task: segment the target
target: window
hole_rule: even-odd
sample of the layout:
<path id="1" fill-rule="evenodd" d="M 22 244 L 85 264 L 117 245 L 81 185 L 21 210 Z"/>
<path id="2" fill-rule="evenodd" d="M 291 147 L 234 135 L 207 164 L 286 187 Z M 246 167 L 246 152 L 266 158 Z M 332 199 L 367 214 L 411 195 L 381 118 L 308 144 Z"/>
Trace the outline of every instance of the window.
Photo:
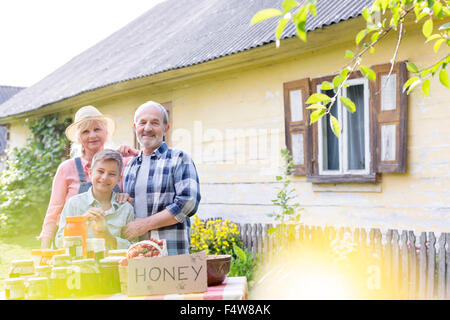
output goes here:
<path id="1" fill-rule="evenodd" d="M 320 84 L 326 80 L 331 82 L 334 76 L 329 76 L 310 80 L 309 78 L 289 82 L 284 84 L 284 91 L 286 146 L 292 154 L 296 175 L 306 175 L 309 181 L 318 183 L 325 182 L 375 182 L 383 172 L 405 172 L 406 164 L 406 129 L 407 99 L 406 94 L 401 90 L 406 78 L 406 63 L 396 63 L 389 77 L 390 63 L 371 67 L 377 74 L 377 80 L 372 82 L 363 77 L 360 72 L 353 72 L 348 81 L 348 86 L 343 88 L 339 94 L 349 98 L 356 104 L 356 112 L 352 114 L 348 112 L 338 98 L 331 112 L 338 120 L 342 131 L 339 139 L 331 132 L 328 114 L 315 123 L 309 126 L 310 110 L 306 109 L 305 103 L 310 94 L 314 92 L 320 92 L 330 96 L 334 96 L 334 91 L 321 91 Z"/>
<path id="2" fill-rule="evenodd" d="M 8 146 L 9 138 L 9 134 L 8 125 L 0 125 L 0 171 L 4 170 L 6 158 L 6 150 Z"/>
<path id="3" fill-rule="evenodd" d="M 330 127 L 330 115 L 327 115 L 320 119 L 318 125 L 318 140 L 319 146 L 318 151 L 319 175 L 367 174 L 370 173 L 369 128 L 369 89 L 368 80 L 364 78 L 358 79 L 352 79 L 348 81 L 349 86 L 342 89 L 341 95 L 349 98 L 356 104 L 356 111 L 352 114 L 346 111 L 338 98 L 330 113 L 337 118 L 342 129 L 342 137 L 340 140 L 335 136 Z M 334 90 L 329 90 L 322 92 L 318 86 L 317 91 L 332 97 L 334 96 Z"/>

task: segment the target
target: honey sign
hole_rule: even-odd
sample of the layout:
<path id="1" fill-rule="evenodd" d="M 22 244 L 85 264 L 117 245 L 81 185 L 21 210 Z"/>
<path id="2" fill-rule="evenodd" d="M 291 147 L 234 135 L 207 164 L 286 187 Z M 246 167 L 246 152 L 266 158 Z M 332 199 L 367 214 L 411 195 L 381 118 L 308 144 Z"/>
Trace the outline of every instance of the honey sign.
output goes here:
<path id="1" fill-rule="evenodd" d="M 207 288 L 206 252 L 200 252 L 198 253 L 170 256 L 166 256 L 146 258 L 129 259 L 128 264 L 128 296 L 133 296 L 163 294 L 179 293 L 180 294 L 205 292 Z"/>

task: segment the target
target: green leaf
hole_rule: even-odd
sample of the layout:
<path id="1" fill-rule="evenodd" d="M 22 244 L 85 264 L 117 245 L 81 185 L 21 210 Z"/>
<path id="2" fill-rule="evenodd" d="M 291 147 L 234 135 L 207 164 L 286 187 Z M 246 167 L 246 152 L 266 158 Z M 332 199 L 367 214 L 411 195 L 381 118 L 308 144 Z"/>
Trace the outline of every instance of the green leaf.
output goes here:
<path id="1" fill-rule="evenodd" d="M 320 93 L 315 93 L 311 95 L 306 102 L 306 104 L 312 104 L 316 103 L 323 102 L 326 104 L 330 102 L 331 100 L 331 99 L 328 95 Z"/>
<path id="2" fill-rule="evenodd" d="M 367 34 L 368 33 L 367 29 L 362 29 L 364 30 L 359 31 L 355 38 L 355 41 L 357 45 L 362 41 Z"/>
<path id="3" fill-rule="evenodd" d="M 443 63 L 443 61 L 440 61 L 438 62 L 434 65 L 432 66 L 431 71 L 433 75 L 434 75 L 434 74 L 439 68 Z"/>
<path id="4" fill-rule="evenodd" d="M 331 113 L 330 116 L 330 125 L 333 132 L 337 138 L 339 138 L 340 132 L 340 126 L 338 121 Z"/>
<path id="5" fill-rule="evenodd" d="M 413 73 L 418 73 L 419 71 L 419 70 L 415 64 L 411 62 L 407 62 L 407 70 Z"/>
<path id="6" fill-rule="evenodd" d="M 253 16 L 251 20 L 250 25 L 254 25 L 255 24 L 274 17 L 283 15 L 282 14 L 282 12 L 280 10 L 272 8 L 268 8 L 270 9 L 264 9 L 258 12 Z"/>
<path id="7" fill-rule="evenodd" d="M 435 53 L 437 53 L 437 52 L 439 49 L 441 45 L 445 40 L 446 39 L 440 39 L 436 41 L 433 47 Z"/>
<path id="8" fill-rule="evenodd" d="M 425 42 L 426 42 L 426 43 L 439 38 L 442 38 L 442 35 L 440 34 L 434 34 L 430 36 L 429 36 Z"/>
<path id="9" fill-rule="evenodd" d="M 373 34 L 372 34 L 371 38 L 371 42 L 373 43 L 378 40 L 378 39 L 380 35 L 380 33 L 375 33 Z"/>
<path id="10" fill-rule="evenodd" d="M 376 79 L 376 73 L 370 68 L 363 65 L 361 65 L 360 68 L 362 72 L 364 77 L 365 77 L 371 81 L 375 81 Z"/>
<path id="11" fill-rule="evenodd" d="M 423 93 L 427 95 L 428 96 L 430 96 L 429 92 L 430 84 L 430 79 L 426 79 L 423 83 L 422 85 L 422 89 Z"/>
<path id="12" fill-rule="evenodd" d="M 283 32 L 285 27 L 289 21 L 289 19 L 283 19 L 285 18 L 281 19 L 280 19 L 276 29 L 275 36 L 277 40 L 280 40 L 282 33 Z"/>
<path id="13" fill-rule="evenodd" d="M 294 8 L 298 6 L 300 4 L 297 1 L 293 0 L 284 0 L 282 4 L 283 12 L 286 13 L 290 11 Z"/>
<path id="14" fill-rule="evenodd" d="M 345 78 L 340 75 L 338 75 L 334 77 L 332 81 L 333 85 L 335 90 L 337 90 L 337 89 L 342 82 L 343 82 Z"/>
<path id="15" fill-rule="evenodd" d="M 309 11 L 315 18 L 317 15 L 316 5 L 314 4 L 310 4 L 309 7 Z"/>
<path id="16" fill-rule="evenodd" d="M 311 113 L 310 118 L 310 124 L 312 124 L 316 122 L 322 117 L 326 114 L 326 109 L 320 109 Z"/>
<path id="17" fill-rule="evenodd" d="M 321 90 L 332 90 L 334 88 L 332 83 L 331 83 L 328 81 L 323 81 L 321 85 Z"/>
<path id="18" fill-rule="evenodd" d="M 346 108 L 350 113 L 354 113 L 356 111 L 356 107 L 354 103 L 348 98 L 341 95 L 340 100 Z"/>
<path id="19" fill-rule="evenodd" d="M 448 88 L 450 89 L 449 81 L 447 71 L 445 69 L 441 69 L 439 75 L 439 79 L 441 83 L 442 84 Z"/>
<path id="20" fill-rule="evenodd" d="M 362 14 L 365 20 L 370 23 L 372 22 L 372 16 L 368 9 L 369 8 L 365 8 L 364 10 L 363 8 Z"/>
<path id="21" fill-rule="evenodd" d="M 414 83 L 421 80 L 420 79 L 420 78 L 416 76 L 409 78 L 405 83 L 403 86 L 403 92 Z"/>
<path id="22" fill-rule="evenodd" d="M 430 18 L 423 24 L 422 31 L 426 38 L 427 38 L 432 34 L 433 28 L 433 20 Z"/>
<path id="23" fill-rule="evenodd" d="M 297 24 L 296 25 L 296 29 L 298 38 L 305 42 L 307 41 L 306 31 L 305 27 L 306 25 L 306 21 L 304 21 Z"/>
<path id="24" fill-rule="evenodd" d="M 246 254 L 245 253 L 240 247 L 235 244 L 233 244 L 233 249 L 237 257 L 243 261 L 246 262 L 247 258 Z"/>
<path id="25" fill-rule="evenodd" d="M 352 52 L 354 51 L 348 50 L 346 50 L 345 57 L 346 58 L 352 58 L 356 55 Z"/>
<path id="26" fill-rule="evenodd" d="M 450 29 L 450 22 L 446 23 L 438 28 L 440 29 L 438 30 L 445 30 Z"/>
<path id="27" fill-rule="evenodd" d="M 427 69 L 423 69 L 420 73 L 420 77 L 424 77 L 430 73 L 431 72 L 431 68 L 425 68 Z"/>

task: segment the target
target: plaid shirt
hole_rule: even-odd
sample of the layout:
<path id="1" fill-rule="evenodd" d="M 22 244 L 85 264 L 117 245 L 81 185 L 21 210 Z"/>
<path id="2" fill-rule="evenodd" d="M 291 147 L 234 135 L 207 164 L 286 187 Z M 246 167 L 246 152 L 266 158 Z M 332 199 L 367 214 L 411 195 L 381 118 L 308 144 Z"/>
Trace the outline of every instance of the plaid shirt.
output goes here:
<path id="1" fill-rule="evenodd" d="M 148 216 L 152 215 L 165 209 L 168 209 L 180 223 L 158 229 L 158 234 L 160 239 L 166 239 L 167 243 L 168 255 L 185 254 L 189 253 L 190 233 L 190 224 L 189 217 L 195 214 L 198 208 L 201 197 L 200 192 L 198 175 L 194 164 L 189 155 L 182 151 L 169 148 L 164 141 L 161 146 L 152 153 L 150 159 L 150 168 L 147 183 L 147 208 Z M 135 199 L 135 190 L 138 173 L 142 163 L 142 150 L 139 155 L 131 160 L 126 166 L 124 172 L 123 187 L 123 191 Z"/>

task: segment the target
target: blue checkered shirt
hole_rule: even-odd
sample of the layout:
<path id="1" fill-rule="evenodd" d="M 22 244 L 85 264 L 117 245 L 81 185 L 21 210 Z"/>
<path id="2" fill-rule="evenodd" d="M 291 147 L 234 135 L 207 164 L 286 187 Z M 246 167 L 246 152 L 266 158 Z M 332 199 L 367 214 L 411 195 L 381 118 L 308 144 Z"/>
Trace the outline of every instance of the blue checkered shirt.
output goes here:
<path id="1" fill-rule="evenodd" d="M 167 240 L 168 255 L 185 254 L 189 253 L 190 233 L 190 222 L 189 218 L 196 213 L 201 199 L 198 175 L 194 164 L 189 155 L 180 150 L 169 148 L 165 142 L 152 153 L 150 159 L 150 168 L 147 183 L 147 211 L 148 217 L 167 208 L 179 222 L 173 225 L 164 227 L 158 229 L 159 238 Z M 123 190 L 135 200 L 135 190 L 138 173 L 142 163 L 142 150 L 139 155 L 131 160 L 126 166 L 124 171 Z"/>

